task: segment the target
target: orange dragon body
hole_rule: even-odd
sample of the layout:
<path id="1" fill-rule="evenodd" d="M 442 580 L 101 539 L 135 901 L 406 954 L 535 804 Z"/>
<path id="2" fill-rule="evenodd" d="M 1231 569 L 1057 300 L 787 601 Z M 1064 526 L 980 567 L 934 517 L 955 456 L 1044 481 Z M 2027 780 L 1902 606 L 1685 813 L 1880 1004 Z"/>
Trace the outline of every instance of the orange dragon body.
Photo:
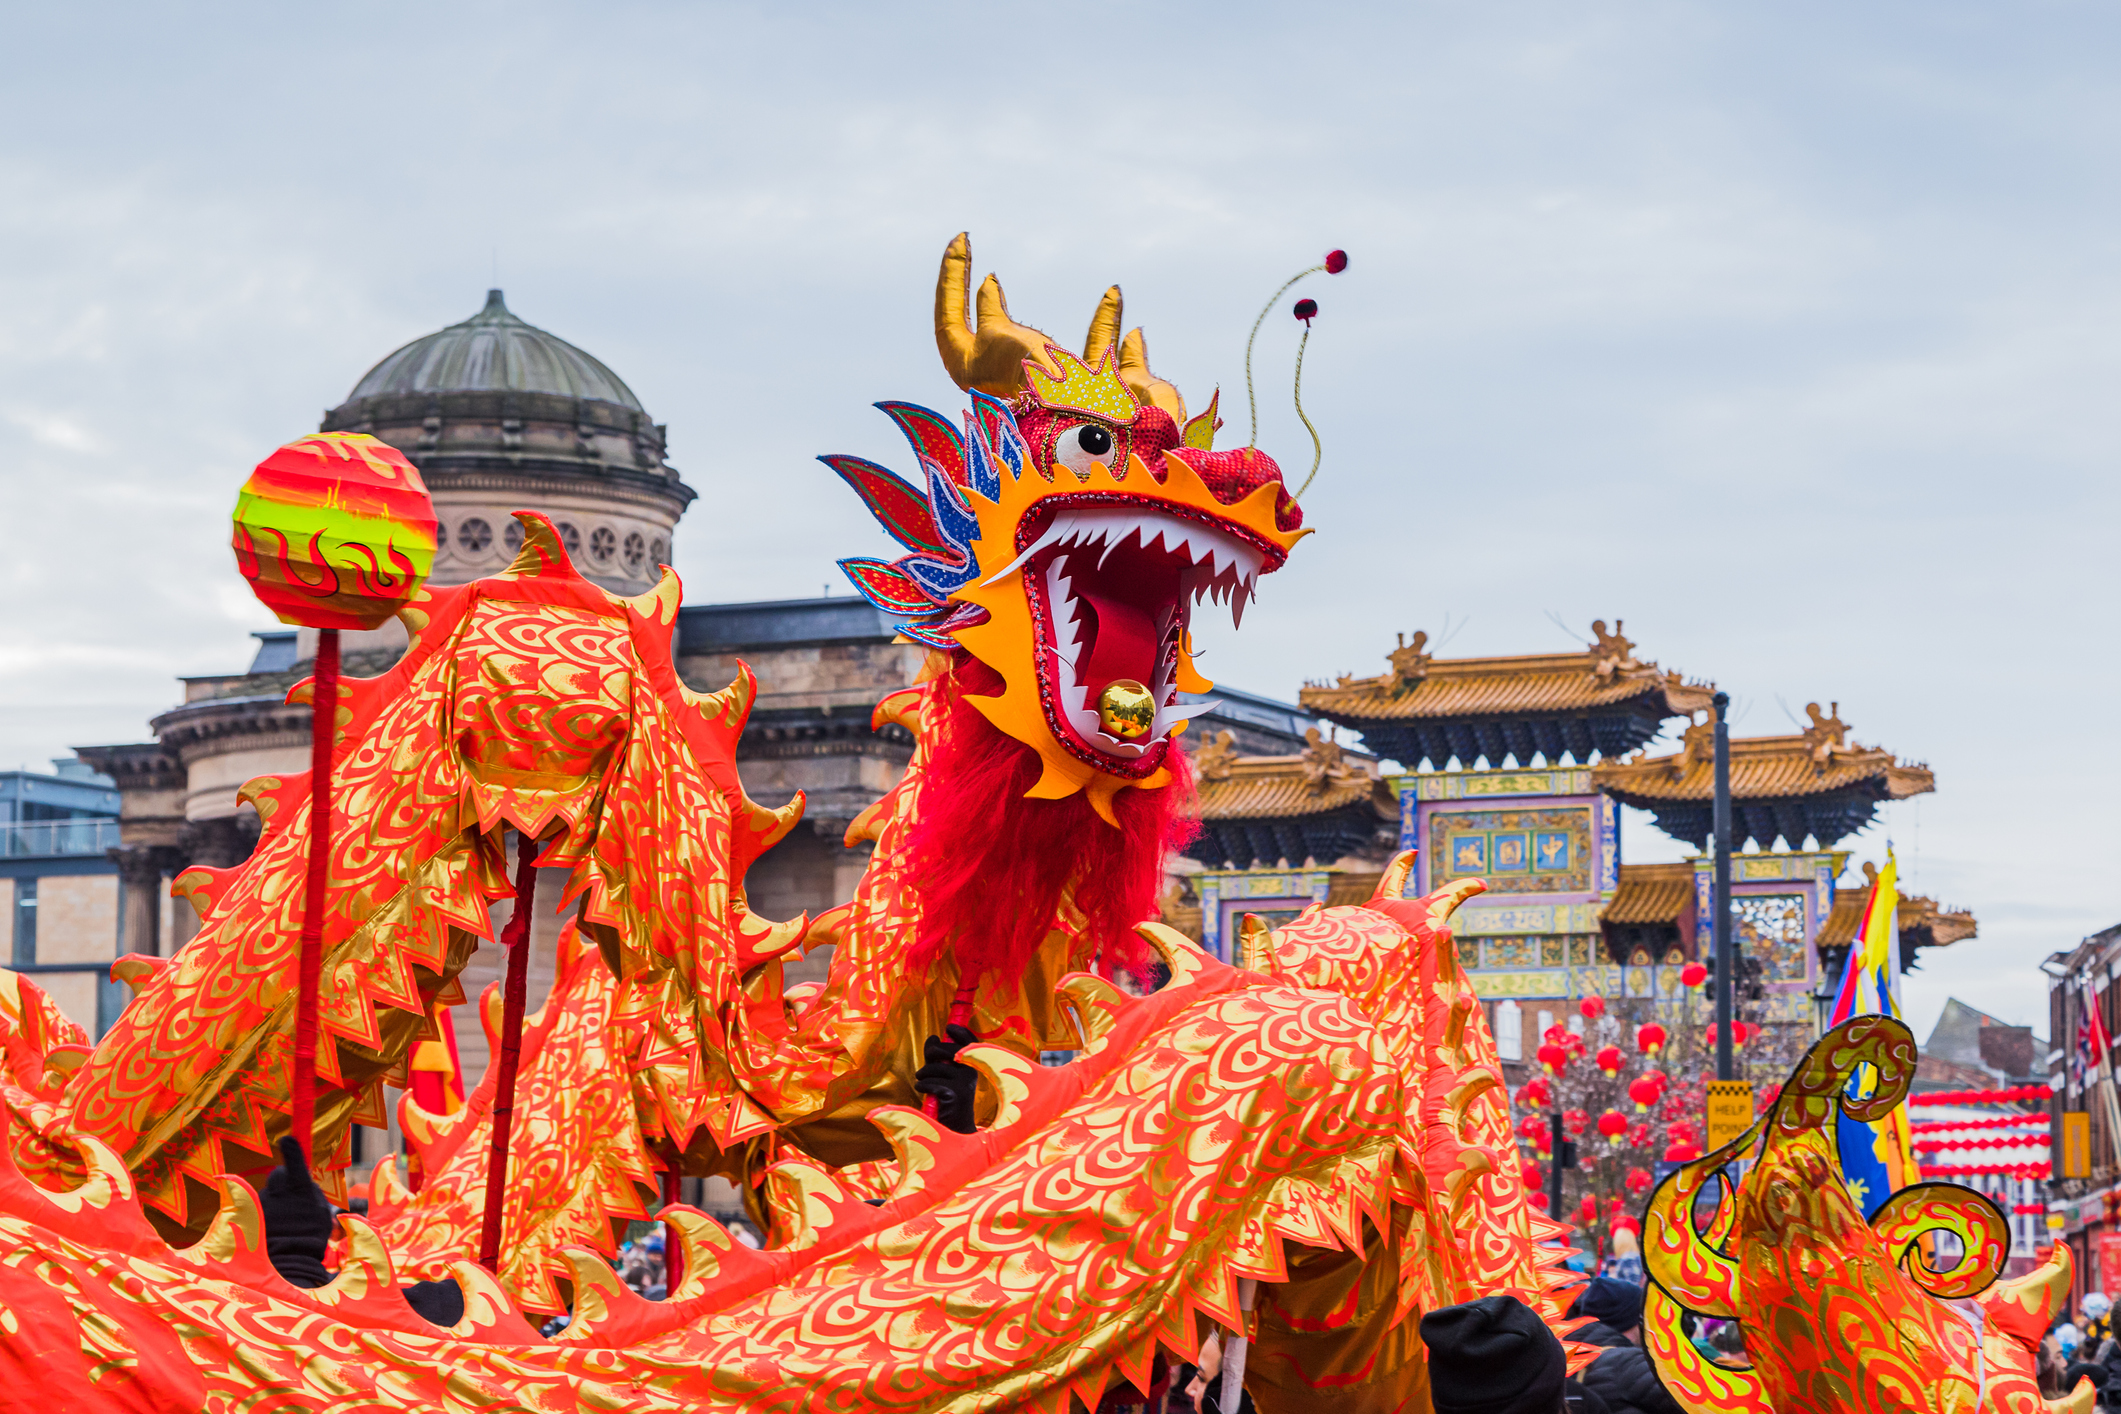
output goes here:
<path id="1" fill-rule="evenodd" d="M 1077 852 L 1153 882 L 1159 861 L 1113 851 L 1184 788 L 1173 737 L 1190 711 L 1194 602 L 1243 603 L 1304 532 L 1273 462 L 1255 449 L 1213 451 L 1214 411 L 1189 419 L 1107 294 L 1080 359 L 1011 319 L 991 276 L 969 324 L 969 249 L 948 252 L 938 295 L 938 345 L 974 404 L 962 432 L 922 409 L 884 405 L 915 445 L 925 488 L 855 458 L 829 458 L 909 552 L 845 566 L 932 656 L 926 679 L 876 709 L 916 737 L 909 773 L 848 832 L 877 846 L 854 899 L 814 920 L 765 921 L 746 906 L 744 870 L 801 817 L 751 803 L 734 764 L 754 680 L 700 695 L 679 680 L 670 654 L 679 583 L 619 600 L 578 576 L 548 522 L 523 514 L 524 550 L 503 576 L 422 594 L 405 613 L 412 646 L 384 677 L 346 684 L 336 715 L 316 1145 L 330 1192 L 352 1122 L 381 1123 L 383 1099 L 508 894 L 505 831 L 530 839 L 576 903 L 550 998 L 525 1027 L 498 1273 L 475 1265 L 492 1120 L 490 1079 L 451 1117 L 400 1107 L 427 1179 L 416 1195 L 379 1170 L 369 1218 L 343 1217 L 333 1283 L 304 1291 L 272 1271 L 250 1186 L 286 1125 L 294 970 L 311 825 L 306 777 L 250 783 L 266 832 L 247 864 L 181 876 L 203 927 L 178 957 L 123 964 L 137 998 L 92 1050 L 23 978 L 8 978 L 0 1201 L 0 1402 L 71 1408 L 1065 1409 L 1192 1355 L 1215 1326 L 1252 1337 L 1250 1386 L 1265 1408 L 1425 1408 L 1422 1311 L 1510 1290 L 1558 1324 L 1555 1233 L 1523 1200 L 1496 1053 L 1446 923 L 1473 883 L 1409 901 L 1404 857 L 1369 905 L 1314 909 L 1278 932 L 1250 931 L 1236 968 L 1162 927 L 1067 859 Z M 1017 772 L 994 817 L 1075 831 L 1059 860 L 1019 858 L 984 881 L 991 902 L 1018 873 L 1064 881 L 1032 915 L 983 920 L 937 882 L 966 778 L 990 756 Z M 606 1258 L 669 1164 L 736 1180 L 770 1239 L 756 1252 L 691 1208 L 662 1208 L 683 1249 L 683 1279 L 654 1304 L 620 1285 Z M 974 1133 L 948 1131 L 921 1110 L 911 1071 L 955 1006 L 980 1039 L 958 1057 L 981 1077 Z M 441 1330 L 410 1310 L 398 1285 L 451 1275 L 468 1297 L 463 1322 Z M 783 959 L 830 944 L 824 983 L 784 989 Z M 1102 976 L 1129 957 L 1150 964 L 1162 985 L 1133 997 Z M 572 1321 L 548 1341 L 523 1313 L 565 1310 Z"/>

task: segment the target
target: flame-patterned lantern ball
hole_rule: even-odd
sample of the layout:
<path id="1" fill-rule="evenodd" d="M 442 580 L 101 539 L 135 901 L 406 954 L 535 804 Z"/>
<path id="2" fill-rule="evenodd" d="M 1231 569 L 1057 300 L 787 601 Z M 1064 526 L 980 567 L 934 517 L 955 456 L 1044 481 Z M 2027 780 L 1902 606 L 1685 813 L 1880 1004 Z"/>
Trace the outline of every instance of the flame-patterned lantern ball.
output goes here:
<path id="1" fill-rule="evenodd" d="M 1654 1179 L 1651 1173 L 1641 1167 L 1632 1167 L 1627 1172 L 1624 1179 L 1624 1185 L 1630 1195 L 1639 1196 L 1653 1186 Z"/>
<path id="2" fill-rule="evenodd" d="M 1618 1111 L 1609 1110 L 1598 1116 L 1597 1125 L 1599 1133 L 1608 1140 L 1617 1142 L 1628 1130 L 1628 1119 Z"/>
<path id="3" fill-rule="evenodd" d="M 1687 963 L 1681 970 L 1680 977 L 1682 985 L 1689 988 L 1698 988 L 1704 984 L 1708 976 L 1708 968 L 1699 962 Z"/>
<path id="4" fill-rule="evenodd" d="M 364 433 L 319 433 L 285 444 L 259 464 L 241 490 L 233 517 L 232 543 L 240 569 L 261 601 L 285 623 L 310 628 L 352 630 L 377 628 L 405 607 L 430 573 L 437 547 L 437 523 L 432 503 L 417 469 L 396 449 Z"/>
<path id="5" fill-rule="evenodd" d="M 1596 1056 L 1596 1063 L 1601 1072 L 1609 1078 L 1618 1074 L 1624 1063 L 1623 1054 L 1617 1046 L 1609 1045 L 1600 1050 Z"/>
<path id="6" fill-rule="evenodd" d="M 1639 1050 L 1646 1055 L 1656 1055 L 1667 1040 L 1667 1032 L 1661 1024 L 1652 1021 L 1638 1029 L 1636 1040 Z"/>
<path id="7" fill-rule="evenodd" d="M 1579 1001 L 1579 1010 L 1585 1019 L 1594 1021 L 1603 1016 L 1607 1006 L 1601 995 L 1587 995 Z"/>

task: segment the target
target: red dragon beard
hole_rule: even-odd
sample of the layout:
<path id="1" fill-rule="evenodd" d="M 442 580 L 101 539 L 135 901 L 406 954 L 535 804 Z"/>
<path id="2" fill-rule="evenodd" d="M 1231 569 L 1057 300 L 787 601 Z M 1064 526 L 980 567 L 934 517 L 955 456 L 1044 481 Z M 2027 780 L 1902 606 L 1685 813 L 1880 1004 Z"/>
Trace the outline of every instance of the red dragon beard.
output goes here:
<path id="1" fill-rule="evenodd" d="M 904 855 L 920 908 L 913 964 L 924 970 L 947 952 L 955 954 L 962 977 L 985 976 L 1013 986 L 1052 928 L 1063 925 L 1064 904 L 1076 922 L 1079 958 L 1097 957 L 1103 973 L 1145 973 L 1150 952 L 1133 925 L 1157 916 L 1166 854 L 1182 849 L 1197 835 L 1190 766 L 1175 745 L 1165 759 L 1174 780 L 1162 789 L 1122 789 L 1111 803 L 1119 828 L 1098 817 L 1085 791 L 1057 800 L 1025 798 L 1043 770 L 1038 752 L 997 729 L 967 698 L 1001 694 L 1005 683 L 998 672 L 960 649 L 936 685 L 931 711 L 937 716 Z"/>

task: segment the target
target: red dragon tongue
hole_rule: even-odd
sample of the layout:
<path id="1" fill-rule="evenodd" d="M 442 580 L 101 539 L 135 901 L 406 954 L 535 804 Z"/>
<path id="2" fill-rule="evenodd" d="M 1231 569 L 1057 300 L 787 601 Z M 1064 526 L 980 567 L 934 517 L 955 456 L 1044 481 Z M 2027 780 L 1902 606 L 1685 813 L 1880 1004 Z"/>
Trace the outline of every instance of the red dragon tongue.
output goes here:
<path id="1" fill-rule="evenodd" d="M 1077 682 L 1089 689 L 1091 704 L 1106 685 L 1124 679 L 1150 685 L 1157 661 L 1159 638 L 1155 624 L 1147 612 L 1123 600 L 1078 590 L 1078 595 L 1095 613 L 1094 637 L 1090 649 L 1077 666 Z"/>

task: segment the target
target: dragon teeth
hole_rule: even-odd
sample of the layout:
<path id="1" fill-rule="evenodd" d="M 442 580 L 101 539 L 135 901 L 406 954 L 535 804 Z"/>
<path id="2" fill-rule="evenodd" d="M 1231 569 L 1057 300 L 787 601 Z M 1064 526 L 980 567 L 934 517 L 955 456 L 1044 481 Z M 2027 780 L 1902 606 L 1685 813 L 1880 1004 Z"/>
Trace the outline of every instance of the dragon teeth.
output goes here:
<path id="1" fill-rule="evenodd" d="M 1255 580 L 1263 568 L 1263 557 L 1256 549 L 1205 523 L 1177 518 L 1157 512 L 1139 512 L 1117 508 L 1093 508 L 1059 514 L 1034 543 L 983 583 L 991 585 L 1013 573 L 1042 551 L 1055 547 L 1081 550 L 1101 546 L 1100 567 L 1114 550 L 1139 537 L 1144 548 L 1164 547 L 1166 553 L 1183 557 L 1193 566 L 1218 576 L 1234 568 L 1247 580 Z"/>

